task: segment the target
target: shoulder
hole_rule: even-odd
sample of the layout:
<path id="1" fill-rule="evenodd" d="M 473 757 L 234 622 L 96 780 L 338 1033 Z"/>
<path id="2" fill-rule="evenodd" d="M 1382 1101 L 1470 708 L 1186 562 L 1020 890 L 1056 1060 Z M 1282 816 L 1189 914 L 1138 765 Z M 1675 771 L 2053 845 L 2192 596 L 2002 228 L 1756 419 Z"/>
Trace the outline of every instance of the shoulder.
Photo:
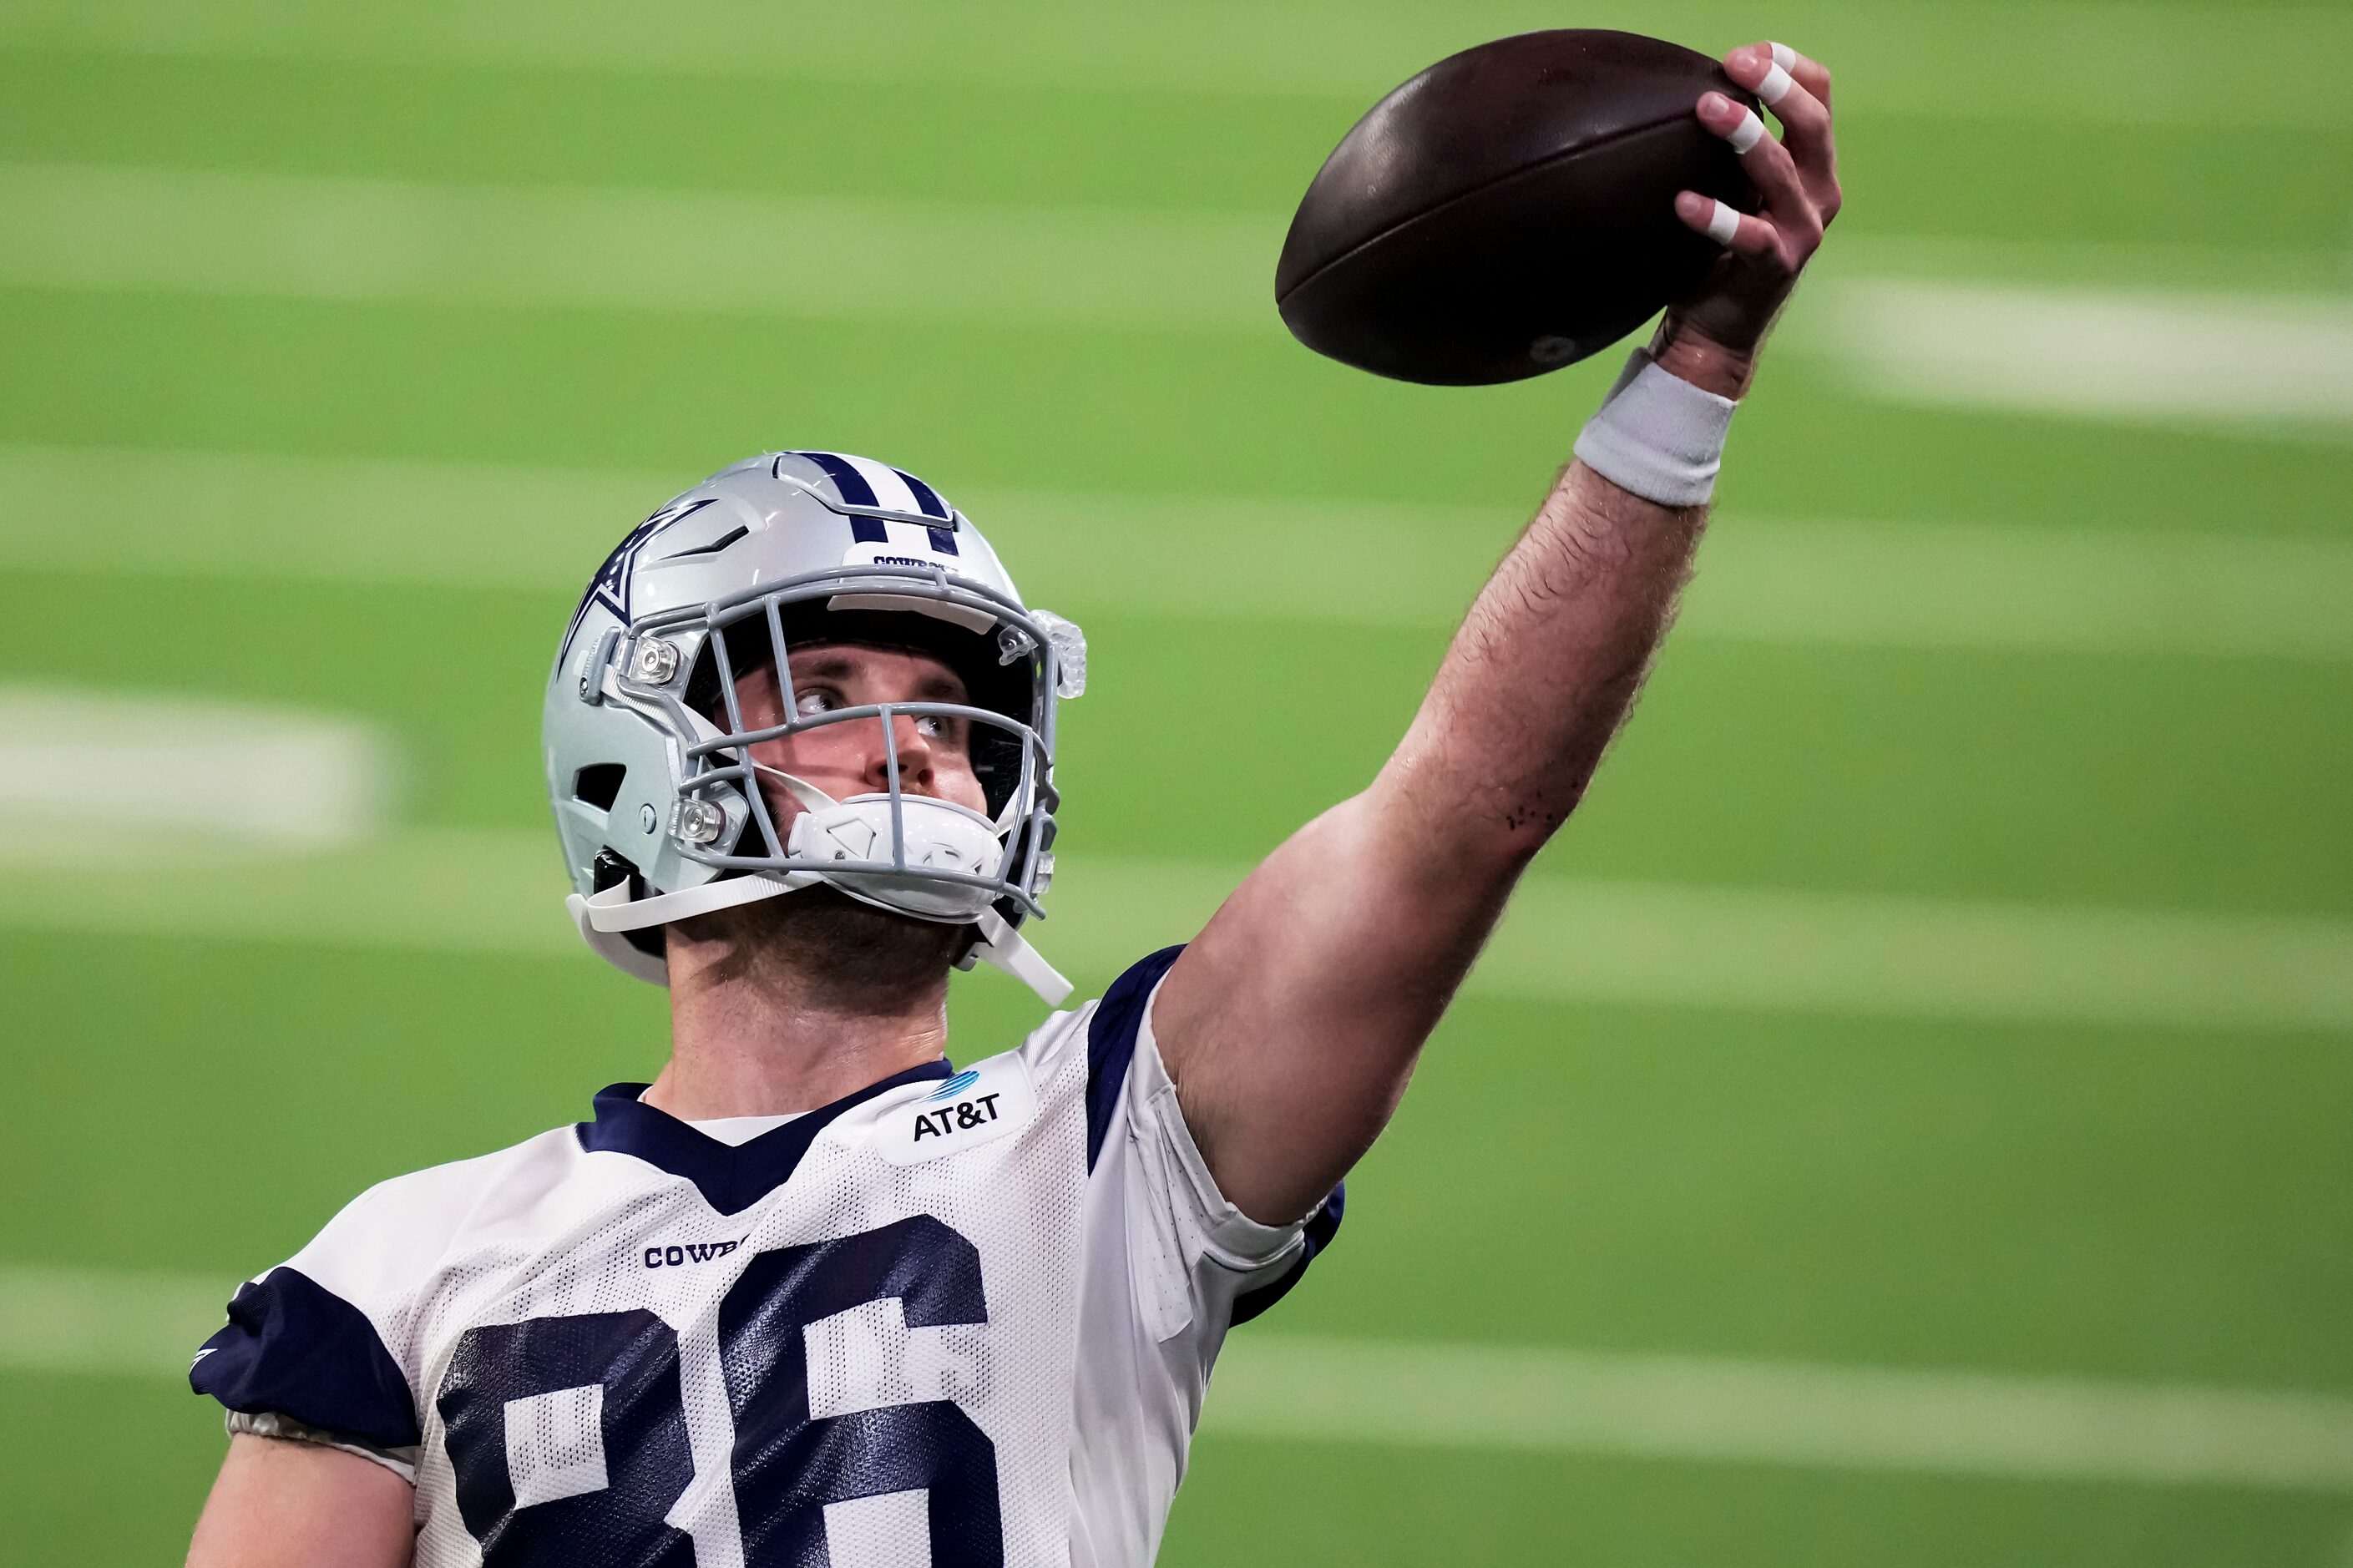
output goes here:
<path id="1" fill-rule="evenodd" d="M 404 1450 L 420 1440 L 413 1383 L 401 1355 L 405 1324 L 444 1259 L 464 1237 L 522 1224 L 575 1165 L 581 1150 L 568 1126 L 491 1154 L 416 1172 L 373 1186 L 345 1206 L 296 1256 L 240 1287 L 227 1308 L 227 1321 L 197 1352 L 189 1371 L 191 1386 L 236 1413 L 278 1416 L 381 1450 Z"/>
<path id="2" fill-rule="evenodd" d="M 1345 1195 L 1336 1185 L 1310 1215 L 1287 1224 L 1267 1225 L 1249 1217 L 1224 1194 L 1196 1142 L 1155 1034 L 1151 1015 L 1158 989 L 1183 950 L 1172 946 L 1133 964 L 1083 1016 L 1081 1028 L 1088 1068 L 1088 1163 L 1091 1183 L 1111 1195 L 1101 1206 L 1102 1222 L 1122 1231 L 1132 1295 L 1155 1344 L 1192 1327 L 1213 1346 L 1225 1329 L 1261 1314 L 1288 1292 L 1337 1232 Z"/>
<path id="3" fill-rule="evenodd" d="M 583 1151 L 574 1127 L 553 1129 L 504 1150 L 405 1174 L 371 1186 L 340 1211 L 287 1265 L 355 1304 L 377 1310 L 418 1289 L 462 1237 L 526 1226 L 552 1192 L 576 1170 Z"/>
<path id="4" fill-rule="evenodd" d="M 1017 1052 L 1050 1097 L 1057 1083 L 1083 1095 L 1086 1108 L 1088 1163 L 1091 1170 L 1099 1157 L 1104 1138 L 1119 1107 L 1153 993 L 1184 948 L 1180 945 L 1163 949 L 1129 966 L 1097 999 L 1071 1011 L 1058 1013 L 1031 1034 Z"/>

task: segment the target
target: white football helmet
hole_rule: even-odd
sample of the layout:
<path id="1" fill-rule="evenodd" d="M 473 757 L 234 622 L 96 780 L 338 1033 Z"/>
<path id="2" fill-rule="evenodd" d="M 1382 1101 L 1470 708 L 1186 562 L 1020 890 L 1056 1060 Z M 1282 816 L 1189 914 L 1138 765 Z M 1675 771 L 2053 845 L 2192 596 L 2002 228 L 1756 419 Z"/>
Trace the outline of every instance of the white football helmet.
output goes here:
<path id="1" fill-rule="evenodd" d="M 666 984 L 663 923 L 824 883 L 853 898 L 919 919 L 975 928 L 971 954 L 1020 977 L 1055 1005 L 1071 989 L 1014 929 L 1038 915 L 1053 869 L 1055 704 L 1084 687 L 1084 643 L 1075 625 L 1026 606 L 994 552 L 966 519 L 913 475 L 869 459 L 828 452 L 786 450 L 733 464 L 662 507 L 621 541 L 592 580 L 566 631 L 546 692 L 543 729 L 548 784 L 574 891 L 568 907 L 589 946 L 631 975 Z M 965 679 L 968 703 L 901 702 L 802 714 L 786 660 L 790 644 L 872 639 L 932 652 Z M 887 746 L 888 788 L 841 799 L 752 758 L 750 746 L 822 724 L 878 723 Z M 901 789 L 894 715 L 949 715 L 965 721 L 987 813 Z M 777 671 L 783 721 L 747 729 L 736 691 L 740 676 L 765 664 Z M 769 773 L 802 809 L 781 825 L 754 774 Z"/>

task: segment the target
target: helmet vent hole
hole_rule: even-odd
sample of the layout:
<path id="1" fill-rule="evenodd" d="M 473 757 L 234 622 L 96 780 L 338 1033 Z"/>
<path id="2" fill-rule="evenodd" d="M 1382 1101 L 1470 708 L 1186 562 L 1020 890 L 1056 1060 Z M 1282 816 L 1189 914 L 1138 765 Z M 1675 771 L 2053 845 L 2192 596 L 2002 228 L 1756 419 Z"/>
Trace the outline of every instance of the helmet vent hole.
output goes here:
<path id="1" fill-rule="evenodd" d="M 575 799 L 602 811 L 609 811 L 617 798 L 626 775 L 626 766 L 619 763 L 600 763 L 581 768 L 575 775 L 573 793 Z"/>

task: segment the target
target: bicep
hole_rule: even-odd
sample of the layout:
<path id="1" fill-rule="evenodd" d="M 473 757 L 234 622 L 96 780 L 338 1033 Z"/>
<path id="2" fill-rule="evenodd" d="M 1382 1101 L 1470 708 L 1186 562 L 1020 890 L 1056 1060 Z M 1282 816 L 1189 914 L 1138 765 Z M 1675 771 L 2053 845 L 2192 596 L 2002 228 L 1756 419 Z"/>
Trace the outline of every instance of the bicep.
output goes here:
<path id="1" fill-rule="evenodd" d="M 198 1521 L 187 1562 L 191 1568 L 403 1568 L 413 1557 L 412 1487 L 394 1471 L 356 1455 L 321 1445 L 237 1434 Z"/>
<path id="2" fill-rule="evenodd" d="M 1418 847 L 1411 807 L 1379 786 L 1317 817 L 1256 868 L 1176 961 L 1154 1004 L 1153 1026 L 1187 1121 L 1220 1188 L 1249 1216 L 1285 1224 L 1311 1211 L 1373 1141 L 1392 1113 L 1418 1054 L 1503 906 L 1518 862 L 1445 864 L 1426 838 Z"/>

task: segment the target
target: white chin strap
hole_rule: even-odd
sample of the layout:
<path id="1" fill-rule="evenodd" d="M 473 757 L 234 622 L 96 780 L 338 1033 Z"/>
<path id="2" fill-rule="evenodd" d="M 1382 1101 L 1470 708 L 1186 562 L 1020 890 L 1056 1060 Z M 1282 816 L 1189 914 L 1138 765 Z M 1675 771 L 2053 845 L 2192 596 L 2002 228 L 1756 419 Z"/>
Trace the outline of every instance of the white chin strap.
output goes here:
<path id="1" fill-rule="evenodd" d="M 984 910 L 975 922 L 981 935 L 961 966 L 968 968 L 976 958 L 1024 983 L 1050 1006 L 1058 1007 L 1071 994 L 1073 984 L 1061 974 L 993 909 Z"/>
<path id="2" fill-rule="evenodd" d="M 825 883 L 864 903 L 930 921 L 976 927 L 979 937 L 964 966 L 977 958 L 1024 982 L 1051 1006 L 1059 1006 L 1073 989 L 994 909 L 987 887 L 942 879 L 926 872 L 947 871 L 985 878 L 994 876 L 1004 854 L 1003 826 L 965 807 L 923 796 L 901 795 L 896 809 L 907 869 L 759 872 L 631 901 L 627 881 L 592 895 L 570 894 L 566 905 L 587 945 L 626 973 L 655 984 L 667 984 L 666 959 L 641 952 L 622 934 Z M 793 821 L 786 851 L 790 858 L 818 862 L 891 860 L 894 811 L 890 795 L 860 795 L 840 802 L 793 774 L 761 767 L 782 782 L 805 809 Z"/>

